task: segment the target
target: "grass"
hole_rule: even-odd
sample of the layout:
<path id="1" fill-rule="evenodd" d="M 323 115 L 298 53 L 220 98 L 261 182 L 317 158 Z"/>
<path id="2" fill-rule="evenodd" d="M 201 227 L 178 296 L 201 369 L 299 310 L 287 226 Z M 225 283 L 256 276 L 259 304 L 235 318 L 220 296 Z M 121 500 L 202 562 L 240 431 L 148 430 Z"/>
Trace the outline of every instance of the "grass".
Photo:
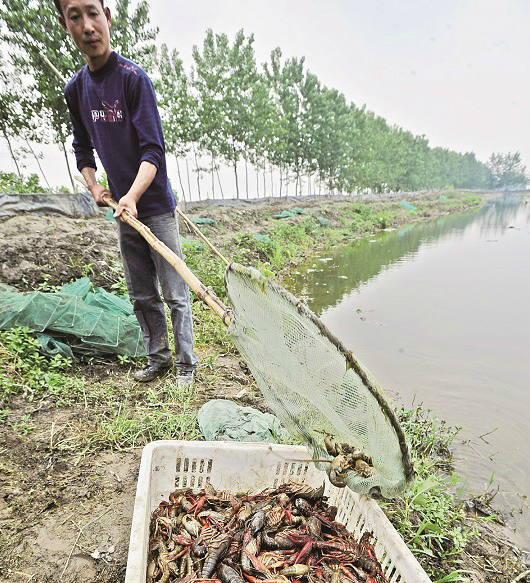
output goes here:
<path id="1" fill-rule="evenodd" d="M 197 427 L 197 411 L 193 409 L 182 409 L 178 412 L 161 409 L 157 403 L 154 407 L 138 406 L 131 409 L 120 405 L 117 411 L 110 411 L 98 416 L 98 423 L 96 431 L 90 436 L 94 443 L 104 446 L 111 445 L 117 449 L 121 449 L 142 446 L 154 440 L 167 439 L 178 439 L 195 440 L 202 439 Z"/>
<path id="2" fill-rule="evenodd" d="M 51 358 L 40 354 L 37 341 L 28 329 L 22 328 L 15 328 L 0 332 L 0 397 L 7 398 L 16 395 L 23 395 L 27 400 L 32 400 L 46 396 L 56 398 L 60 404 L 72 404 L 83 390 L 83 381 L 69 375 L 72 365 L 71 360 L 58 355 Z"/>
<path id="3" fill-rule="evenodd" d="M 440 581 L 454 581 L 465 580 L 465 574 L 459 568 L 461 555 L 478 531 L 466 525 L 465 521 L 466 515 L 461 497 L 465 492 L 461 478 L 451 473 L 451 461 L 450 447 L 460 428 L 448 426 L 444 421 L 438 421 L 430 412 L 418 407 L 412 410 L 402 408 L 398 412 L 400 421 L 410 443 L 413 462 L 417 473 L 415 481 L 402 498 L 380 503 L 386 513 L 413 553 L 420 561 L 430 576 Z"/>

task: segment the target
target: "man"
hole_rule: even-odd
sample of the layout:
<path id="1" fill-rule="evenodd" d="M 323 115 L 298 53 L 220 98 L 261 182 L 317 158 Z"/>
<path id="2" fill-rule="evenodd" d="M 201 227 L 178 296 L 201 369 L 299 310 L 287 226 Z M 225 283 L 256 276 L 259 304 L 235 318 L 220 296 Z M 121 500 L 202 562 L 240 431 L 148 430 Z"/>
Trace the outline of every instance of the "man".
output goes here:
<path id="1" fill-rule="evenodd" d="M 170 308 L 175 342 L 175 353 L 179 384 L 191 384 L 197 363 L 192 346 L 193 330 L 188 286 L 166 261 L 156 253 L 136 231 L 122 221 L 125 212 L 137 217 L 172 250 L 181 256 L 175 210 L 175 199 L 167 176 L 164 139 L 153 86 L 145 72 L 140 67 L 111 50 L 109 29 L 111 25 L 110 11 L 101 0 L 53 0 L 59 12 L 59 21 L 86 59 L 87 65 L 77 72 L 64 89 L 73 128 L 73 143 L 78 168 L 83 175 L 97 204 L 103 205 L 103 196 L 111 193 L 96 182 L 95 171 L 94 146 L 107 173 L 112 194 L 119 204 L 114 216 L 118 218 L 118 237 L 128 290 L 141 328 L 149 366 L 135 372 L 134 379 L 143 382 L 151 381 L 167 371 L 172 365 L 164 306 L 157 287 L 160 282 L 164 299 Z"/>

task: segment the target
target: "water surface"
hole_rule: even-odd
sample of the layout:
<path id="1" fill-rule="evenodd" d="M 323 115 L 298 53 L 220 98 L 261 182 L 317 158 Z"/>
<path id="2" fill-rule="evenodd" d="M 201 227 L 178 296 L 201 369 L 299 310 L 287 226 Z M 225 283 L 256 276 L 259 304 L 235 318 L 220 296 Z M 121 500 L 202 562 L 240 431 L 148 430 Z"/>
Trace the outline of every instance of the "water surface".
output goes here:
<path id="1" fill-rule="evenodd" d="M 450 424 L 463 426 L 455 449 L 457 473 L 466 477 L 470 490 L 482 491 L 492 475 L 502 491 L 497 497 L 505 509 L 524 502 L 519 495 L 530 494 L 530 208 L 521 197 L 502 197 L 475 212 L 444 217 L 432 222 L 412 225 L 333 249 L 303 265 L 287 284 L 295 295 L 306 297 L 310 307 L 371 371 L 385 389 L 407 406 L 421 403 Z M 530 516 L 525 512 L 514 517 L 518 543 L 530 549 Z"/>

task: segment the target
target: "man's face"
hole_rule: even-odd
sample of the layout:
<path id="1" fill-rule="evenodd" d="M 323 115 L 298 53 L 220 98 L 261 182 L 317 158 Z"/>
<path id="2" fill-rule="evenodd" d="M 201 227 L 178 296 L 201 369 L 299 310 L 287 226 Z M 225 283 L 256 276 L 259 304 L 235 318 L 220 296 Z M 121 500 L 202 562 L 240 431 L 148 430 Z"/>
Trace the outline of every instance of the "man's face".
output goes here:
<path id="1" fill-rule="evenodd" d="M 89 61 L 96 61 L 106 56 L 110 51 L 110 38 L 109 29 L 111 25 L 110 12 L 108 8 L 103 9 L 100 0 L 61 0 L 63 14 L 60 18 L 61 24 L 65 30 L 73 39 L 76 45 Z"/>

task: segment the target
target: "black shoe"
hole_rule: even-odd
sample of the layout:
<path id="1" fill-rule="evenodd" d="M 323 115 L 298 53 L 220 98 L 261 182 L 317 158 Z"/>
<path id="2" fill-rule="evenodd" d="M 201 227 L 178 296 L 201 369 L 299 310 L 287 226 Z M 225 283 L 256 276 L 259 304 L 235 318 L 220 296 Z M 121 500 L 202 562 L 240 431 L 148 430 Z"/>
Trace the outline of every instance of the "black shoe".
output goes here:
<path id="1" fill-rule="evenodd" d="M 141 382 L 149 382 L 167 373 L 171 368 L 173 364 L 153 364 L 146 367 L 142 369 L 137 370 L 133 375 L 134 380 Z"/>
<path id="2" fill-rule="evenodd" d="M 182 386 L 189 386 L 193 384 L 194 380 L 194 371 L 192 370 L 180 370 L 178 373 L 177 379 L 177 383 Z"/>

